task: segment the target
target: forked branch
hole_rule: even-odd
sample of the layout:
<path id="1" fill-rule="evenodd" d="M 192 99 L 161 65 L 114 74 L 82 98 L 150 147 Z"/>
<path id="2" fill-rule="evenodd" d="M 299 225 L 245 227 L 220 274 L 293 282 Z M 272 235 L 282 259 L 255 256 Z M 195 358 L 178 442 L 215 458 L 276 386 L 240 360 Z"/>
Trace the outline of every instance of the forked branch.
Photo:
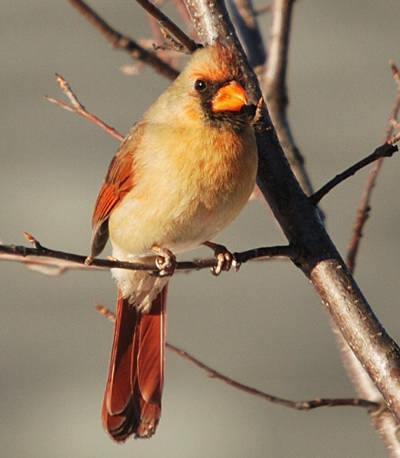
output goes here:
<path id="1" fill-rule="evenodd" d="M 56 74 L 56 79 L 61 89 L 69 100 L 70 101 L 70 105 L 61 100 L 57 99 L 47 96 L 45 97 L 49 102 L 53 103 L 66 110 L 75 113 L 84 118 L 88 120 L 98 126 L 104 130 L 114 138 L 120 142 L 123 140 L 124 136 L 114 128 L 103 121 L 97 116 L 87 110 L 82 103 L 81 103 L 69 84 L 62 75 Z"/>

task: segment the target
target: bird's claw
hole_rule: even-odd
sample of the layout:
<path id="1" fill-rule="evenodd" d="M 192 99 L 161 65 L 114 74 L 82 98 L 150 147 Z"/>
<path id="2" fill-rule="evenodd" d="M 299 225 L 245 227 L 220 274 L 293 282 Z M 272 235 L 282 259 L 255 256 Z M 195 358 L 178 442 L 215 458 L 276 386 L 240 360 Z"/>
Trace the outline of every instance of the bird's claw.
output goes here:
<path id="1" fill-rule="evenodd" d="M 158 270 L 157 272 L 154 272 L 154 275 L 161 277 L 172 276 L 175 270 L 177 262 L 175 255 L 171 251 L 167 249 L 154 246 L 152 249 L 153 252 L 157 254 L 155 261 L 156 266 Z"/>
<path id="2" fill-rule="evenodd" d="M 384 402 L 380 402 L 378 407 L 373 409 L 374 410 L 370 411 L 370 415 L 373 417 L 377 417 L 381 416 L 384 412 L 388 410 L 387 406 Z M 397 436 L 397 431 L 396 434 Z"/>
<path id="3" fill-rule="evenodd" d="M 215 257 L 217 262 L 217 264 L 211 268 L 212 275 L 218 276 L 223 271 L 229 271 L 233 267 L 237 271 L 241 265 L 237 261 L 233 253 L 231 252 L 223 245 L 215 244 L 210 242 L 206 245 L 214 250 Z"/>
<path id="4" fill-rule="evenodd" d="M 90 266 L 93 264 L 94 258 L 94 257 L 90 255 L 86 257 L 84 263 L 85 265 Z"/>

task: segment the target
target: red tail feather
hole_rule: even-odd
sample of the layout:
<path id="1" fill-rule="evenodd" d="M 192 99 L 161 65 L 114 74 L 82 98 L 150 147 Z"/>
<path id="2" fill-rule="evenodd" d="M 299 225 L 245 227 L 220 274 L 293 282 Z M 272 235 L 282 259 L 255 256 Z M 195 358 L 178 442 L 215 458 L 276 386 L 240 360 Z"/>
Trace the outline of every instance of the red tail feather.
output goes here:
<path id="1" fill-rule="evenodd" d="M 166 312 L 165 308 L 167 287 L 164 288 L 153 302 L 150 312 L 146 314 L 142 314 L 119 293 L 118 296 L 114 337 L 108 379 L 103 403 L 102 418 L 104 427 L 117 442 L 124 441 L 133 433 L 137 437 L 151 437 L 155 432 L 161 413 L 161 398 L 163 386 Z"/>

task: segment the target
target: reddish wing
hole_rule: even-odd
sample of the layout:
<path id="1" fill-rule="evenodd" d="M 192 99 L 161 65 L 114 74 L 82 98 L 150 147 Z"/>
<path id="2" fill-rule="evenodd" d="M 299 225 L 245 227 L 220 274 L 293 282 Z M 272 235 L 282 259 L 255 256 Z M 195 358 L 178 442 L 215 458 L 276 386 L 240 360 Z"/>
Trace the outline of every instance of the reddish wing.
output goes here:
<path id="1" fill-rule="evenodd" d="M 134 152 L 140 135 L 142 125 L 138 125 L 133 135 L 128 136 L 122 144 L 118 152 L 112 160 L 105 180 L 100 190 L 96 203 L 92 219 L 93 234 L 92 239 L 92 257 L 96 256 L 101 252 L 108 240 L 108 219 L 113 209 L 133 187 L 134 183 L 133 178 L 133 168 Z"/>

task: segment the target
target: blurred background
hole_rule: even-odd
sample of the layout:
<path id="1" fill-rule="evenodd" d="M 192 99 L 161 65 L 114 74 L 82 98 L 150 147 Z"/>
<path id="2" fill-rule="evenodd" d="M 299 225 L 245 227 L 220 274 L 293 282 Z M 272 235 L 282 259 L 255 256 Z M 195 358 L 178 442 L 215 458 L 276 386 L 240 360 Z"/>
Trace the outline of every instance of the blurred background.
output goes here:
<path id="1" fill-rule="evenodd" d="M 96 302 L 114 307 L 115 286 L 108 272 L 71 272 L 58 277 L 46 277 L 13 263 L 0 263 L 0 440 L 2 457 L 166 457 L 202 458 L 381 457 L 387 455 L 364 410 L 352 408 L 320 409 L 306 414 L 267 404 L 210 378 L 175 355 L 168 352 L 163 415 L 156 436 L 149 441 L 129 441 L 121 447 L 113 443 L 101 429 L 100 411 L 112 339 L 112 325 L 94 311 Z M 47 247 L 87 254 L 91 235 L 90 218 L 97 192 L 118 143 L 93 125 L 44 101 L 43 94 L 62 97 L 54 79 L 55 71 L 65 76 L 88 108 L 124 133 L 169 82 L 147 68 L 139 76 L 125 76 L 119 68 L 131 60 L 124 53 L 111 50 L 101 36 L 64 1 L 0 0 L 1 71 L 0 238 L 4 243 L 25 243 L 21 231 L 30 231 Z M 245 264 L 240 272 L 214 277 L 207 271 L 174 276 L 169 298 L 168 339 L 212 366 L 242 382 L 280 396 L 295 399 L 353 396 L 353 390 L 342 368 L 326 312 L 303 274 L 287 262 Z M 395 0 L 369 0 L 339 1 L 300 0 L 295 4 L 289 67 L 290 121 L 316 187 L 381 144 L 396 90 L 387 64 L 391 57 L 400 63 L 399 3 Z M 398 275 L 400 210 L 397 195 L 400 172 L 398 157 L 386 162 L 374 195 L 372 215 L 364 236 L 356 277 L 389 333 L 399 340 Z M 286 241 L 263 202 L 252 202 L 219 240 L 235 251 Z M 345 183 L 323 201 L 329 231 L 341 252 L 345 254 L 356 206 L 366 175 L 366 170 Z M 151 36 L 145 14 L 132 0 L 93 0 L 89 3 L 117 29 L 138 38 Z M 267 38 L 269 15 L 260 19 L 261 28 Z"/>

